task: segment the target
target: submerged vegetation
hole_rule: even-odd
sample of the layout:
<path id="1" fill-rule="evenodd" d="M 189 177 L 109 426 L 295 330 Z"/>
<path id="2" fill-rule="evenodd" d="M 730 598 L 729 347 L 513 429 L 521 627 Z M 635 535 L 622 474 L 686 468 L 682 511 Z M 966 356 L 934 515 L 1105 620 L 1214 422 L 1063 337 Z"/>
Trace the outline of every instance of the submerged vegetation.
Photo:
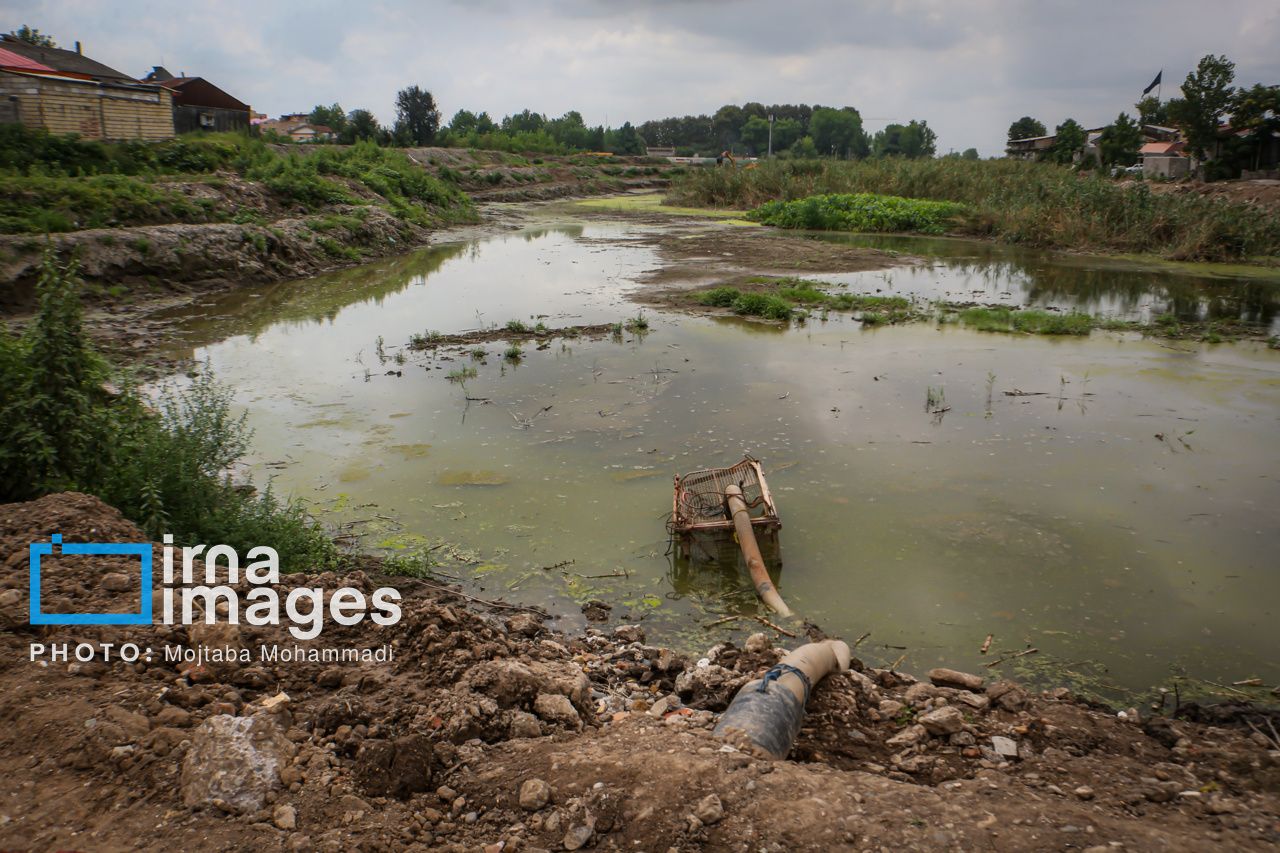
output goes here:
<path id="1" fill-rule="evenodd" d="M 157 400 L 146 400 L 129 384 L 120 392 L 107 390 L 110 367 L 86 340 L 76 267 L 59 267 L 47 253 L 40 271 L 37 313 L 20 338 L 0 325 L 0 502 L 25 501 L 68 489 L 97 496 L 120 511 L 152 538 L 171 532 L 177 544 L 220 543 L 244 551 L 265 543 L 276 549 L 285 570 L 329 566 L 336 558 L 335 548 L 322 529 L 308 521 L 302 505 L 233 481 L 230 473 L 246 453 L 252 434 L 242 416 L 232 414 L 232 393 L 205 371 L 184 389 L 167 388 Z"/>
<path id="2" fill-rule="evenodd" d="M 1087 336 L 1095 330 L 1139 332 L 1147 336 L 1217 343 L 1247 338 L 1258 338 L 1263 331 L 1256 325 L 1236 320 L 1183 321 L 1169 313 L 1144 323 L 1082 313 L 1034 309 L 1016 309 L 1005 306 L 979 306 L 939 302 L 930 304 L 898 296 L 850 293 L 826 282 L 789 278 L 777 279 L 753 278 L 746 281 L 756 289 L 747 290 L 728 284 L 694 294 L 691 298 L 703 307 L 726 308 L 738 314 L 783 322 L 812 319 L 827 320 L 831 312 L 849 312 L 864 326 L 930 321 L 940 325 L 959 324 L 978 331 L 1018 334 Z M 1275 337 L 1267 339 L 1271 347 L 1280 346 Z"/>
<path id="3" fill-rule="evenodd" d="M 1175 260 L 1235 261 L 1280 259 L 1280 218 L 1252 205 L 1188 194 L 1154 192 L 1146 183 L 1118 183 L 1104 177 L 1089 177 L 1064 166 L 1008 160 L 919 159 L 879 158 L 848 162 L 785 160 L 761 162 L 753 169 L 700 169 L 680 176 L 667 200 L 674 205 L 750 209 L 765 206 L 757 215 L 764 222 L 778 211 L 796 211 L 778 219 L 782 227 L 811 227 L 826 217 L 821 206 L 767 207 L 774 202 L 796 202 L 823 195 L 873 194 L 964 205 L 968 213 L 952 222 L 953 232 L 1035 247 L 1152 254 Z"/>

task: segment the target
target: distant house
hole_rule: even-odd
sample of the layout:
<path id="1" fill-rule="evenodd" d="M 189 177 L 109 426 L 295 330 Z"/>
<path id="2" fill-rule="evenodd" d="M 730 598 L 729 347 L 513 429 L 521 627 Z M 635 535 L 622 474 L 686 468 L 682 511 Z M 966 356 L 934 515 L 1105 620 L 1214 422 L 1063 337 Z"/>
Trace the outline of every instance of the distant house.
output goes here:
<path id="1" fill-rule="evenodd" d="M 1185 151 L 1185 142 L 1149 142 L 1140 148 L 1140 162 L 1144 177 L 1180 177 L 1190 171 L 1191 161 Z"/>
<path id="2" fill-rule="evenodd" d="M 658 147 L 648 146 L 646 149 L 646 156 L 659 157 L 675 157 L 675 147 Z"/>
<path id="3" fill-rule="evenodd" d="M 1034 160 L 1041 154 L 1048 151 L 1057 139 L 1055 135 L 1032 137 L 1014 140 L 1010 140 L 1007 147 L 1007 156 L 1012 159 Z"/>
<path id="4" fill-rule="evenodd" d="M 268 120 L 258 123 L 259 129 L 264 133 L 272 131 L 286 137 L 295 129 L 309 123 L 309 112 L 300 114 L 286 114 L 277 119 Z"/>
<path id="5" fill-rule="evenodd" d="M 162 139 L 174 137 L 173 94 L 163 87 L 143 83 L 83 55 L 78 42 L 76 51 L 34 46 L 9 35 L 0 36 L 0 122 L 20 122 L 31 128 L 43 128 L 54 134 L 76 133 L 85 138 L 107 140 L 135 138 Z"/>
<path id="6" fill-rule="evenodd" d="M 334 132 L 331 128 L 322 125 L 304 124 L 289 130 L 288 136 L 296 142 L 320 142 L 331 141 L 334 137 Z"/>
<path id="7" fill-rule="evenodd" d="M 173 92 L 174 130 L 179 134 L 200 131 L 211 131 L 222 132 L 249 128 L 252 112 L 250 106 L 238 100 L 220 88 L 201 77 L 174 76 L 162 66 L 155 66 L 150 74 L 145 78 L 145 82 L 157 84 Z"/>

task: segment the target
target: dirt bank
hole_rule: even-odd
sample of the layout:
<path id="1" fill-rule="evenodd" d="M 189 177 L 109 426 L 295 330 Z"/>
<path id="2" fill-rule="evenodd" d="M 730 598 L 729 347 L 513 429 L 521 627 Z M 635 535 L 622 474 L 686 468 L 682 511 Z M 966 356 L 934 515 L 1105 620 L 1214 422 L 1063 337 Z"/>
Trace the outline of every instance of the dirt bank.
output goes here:
<path id="1" fill-rule="evenodd" d="M 39 263 L 47 246 L 62 260 L 78 257 L 87 286 L 86 301 L 92 307 L 123 311 L 142 305 L 169 304 L 203 293 L 303 277 L 428 245 L 441 227 L 456 222 L 427 209 L 417 222 L 395 215 L 389 202 L 357 181 L 331 176 L 356 203 L 322 205 L 313 212 L 262 184 L 225 171 L 206 176 L 157 184 L 158 189 L 179 194 L 207 212 L 210 222 L 171 222 L 161 218 L 131 227 L 100 228 L 39 236 L 28 234 L 0 235 L 0 318 L 20 318 L 32 310 Z M 668 186 L 671 165 L 655 165 L 644 158 L 526 158 L 518 155 L 445 149 L 408 149 L 403 152 L 426 171 L 460 189 L 477 202 L 535 201 Z"/>
<path id="2" fill-rule="evenodd" d="M 741 649 L 720 643 L 697 662 L 646 643 L 642 626 L 600 623 L 578 636 L 555 634 L 540 612 L 508 604 L 478 602 L 431 580 L 381 577 L 373 570 L 282 577 L 275 590 L 400 587 L 403 617 L 394 625 L 328 623 L 316 640 L 297 640 L 277 626 L 34 627 L 27 625 L 27 545 L 61 532 L 66 542 L 142 542 L 139 531 L 96 499 L 70 493 L 0 508 L 0 791 L 0 850 L 515 851 L 564 850 L 690 851 L 987 850 L 1271 850 L 1280 842 L 1280 755 L 1271 715 L 1248 709 L 1180 709 L 1216 725 L 1161 718 L 1140 721 L 1089 707 L 1064 690 L 1033 695 L 1006 681 L 988 684 L 935 670 L 932 681 L 861 667 L 818 684 L 790 761 L 765 761 L 709 732 L 737 687 L 774 664 L 787 637 L 756 635 Z M 42 594 L 46 611 L 124 612 L 137 607 L 143 593 L 125 558 L 59 557 L 44 566 Z M 380 649 L 389 659 L 365 661 L 262 661 L 263 649 Z M 244 661 L 169 662 L 163 650 L 180 646 L 243 649 Z M 83 643 L 93 656 L 30 660 L 31 644 Z M 153 652 L 151 663 L 118 660 L 126 641 Z"/>

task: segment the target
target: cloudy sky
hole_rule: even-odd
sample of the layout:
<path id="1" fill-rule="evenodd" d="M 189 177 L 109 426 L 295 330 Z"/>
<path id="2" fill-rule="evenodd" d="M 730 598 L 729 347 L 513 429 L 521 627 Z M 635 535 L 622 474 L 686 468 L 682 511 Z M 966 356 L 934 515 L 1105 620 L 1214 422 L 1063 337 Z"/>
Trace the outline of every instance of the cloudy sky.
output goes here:
<path id="1" fill-rule="evenodd" d="M 1009 123 L 1028 113 L 1052 128 L 1070 116 L 1088 127 L 1106 124 L 1132 105 L 1162 68 L 1164 97 L 1175 96 L 1182 81 L 1205 54 L 1225 55 L 1236 63 L 1236 84 L 1280 84 L 1280 4 L 1273 0 L 1086 0 L 790 0 L 468 0 L 462 3 L 413 0 L 164 0 L 2 0 L 0 28 L 6 32 L 28 23 L 67 47 L 81 40 L 88 56 L 139 77 L 161 62 L 172 72 L 204 77 L 271 117 L 336 102 L 346 109 L 366 108 L 390 125 L 396 90 L 414 83 L 433 92 L 446 121 L 459 109 L 486 110 L 495 118 L 527 108 L 554 117 L 576 108 L 591 126 L 712 112 L 725 103 L 802 103 L 858 107 L 870 132 L 896 120 L 925 119 L 937 133 L 939 153 L 976 147 L 983 156 L 1001 154 Z"/>

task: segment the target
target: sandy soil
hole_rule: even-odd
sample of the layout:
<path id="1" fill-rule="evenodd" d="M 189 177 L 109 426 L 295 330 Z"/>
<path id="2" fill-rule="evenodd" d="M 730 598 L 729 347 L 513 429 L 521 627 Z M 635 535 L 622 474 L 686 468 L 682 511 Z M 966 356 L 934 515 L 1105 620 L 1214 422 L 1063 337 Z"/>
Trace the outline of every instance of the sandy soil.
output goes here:
<path id="1" fill-rule="evenodd" d="M 469 598 L 434 581 L 379 576 L 373 563 L 336 574 L 284 576 L 277 589 L 399 586 L 404 616 L 394 626 L 329 624 L 315 641 L 295 641 L 282 627 L 217 624 L 167 627 L 38 627 L 27 624 L 27 545 L 59 531 L 67 541 L 143 541 L 137 529 L 94 498 L 68 492 L 0 510 L 0 850 L 518 851 L 561 850 L 691 851 L 1112 850 L 1145 851 L 1272 850 L 1280 843 L 1280 756 L 1275 713 L 1237 706 L 1179 709 L 1178 717 L 1140 719 L 1089 706 L 1064 690 L 1031 694 L 1006 681 L 958 686 L 953 674 L 934 672 L 932 680 L 860 666 L 819 683 L 789 761 L 762 760 L 739 738 L 718 739 L 710 729 L 739 686 L 768 669 L 794 640 L 771 630 L 752 637 L 743 650 L 719 643 L 697 662 L 646 643 L 642 626 L 617 624 L 623 615 L 596 608 L 594 625 L 576 637 L 552 633 L 537 610 Z M 136 568 L 63 556 L 45 567 L 45 610 L 125 611 L 140 601 Z M 390 662 L 260 662 L 263 647 L 392 649 Z M 267 769 L 234 791 L 257 801 L 208 800 L 208 790 L 228 767 L 268 756 Z M 177 645 L 245 648 L 248 663 L 169 663 L 162 650 Z M 96 650 L 89 660 L 31 660 L 31 644 L 66 643 Z M 215 732 L 229 726 L 249 727 L 261 735 L 249 746 L 217 750 Z M 151 663 L 118 660 L 125 641 L 156 651 Z"/>

